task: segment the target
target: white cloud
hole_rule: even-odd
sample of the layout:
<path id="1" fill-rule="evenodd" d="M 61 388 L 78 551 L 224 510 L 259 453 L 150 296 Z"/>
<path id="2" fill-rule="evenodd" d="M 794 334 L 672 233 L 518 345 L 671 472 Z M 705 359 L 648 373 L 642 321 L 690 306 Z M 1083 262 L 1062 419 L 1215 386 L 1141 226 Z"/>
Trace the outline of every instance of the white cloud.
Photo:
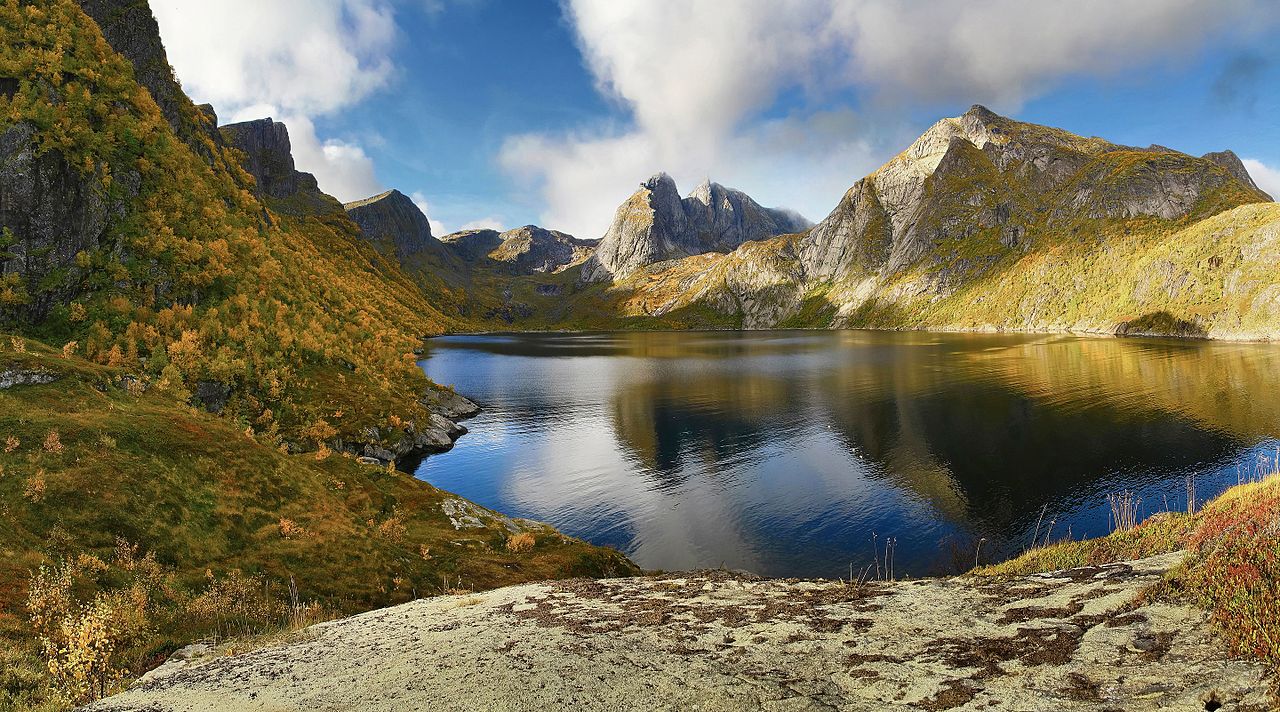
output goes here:
<path id="1" fill-rule="evenodd" d="M 489 216 L 463 224 L 458 231 L 467 230 L 489 229 L 504 232 L 505 228 L 500 220 L 495 217 Z"/>
<path id="2" fill-rule="evenodd" d="M 1275 200 L 1280 200 L 1280 168 L 1270 167 L 1255 159 L 1246 158 L 1241 161 L 1257 185 Z"/>
<path id="3" fill-rule="evenodd" d="M 1204 43 L 1237 32 L 1261 32 L 1259 18 L 1272 17 L 1262 0 L 1083 1 L 1072 3 L 995 0 L 943 3 L 920 0 L 737 0 L 729 9 L 719 0 L 564 0 L 565 11 L 600 90 L 627 108 L 632 122 L 627 127 L 582 127 L 564 134 L 510 136 L 499 157 L 506 171 L 540 190 L 546 204 L 541 221 L 584 237 L 602 235 L 617 204 L 651 173 L 666 169 L 684 186 L 708 176 L 747 191 L 766 204 L 796 208 L 811 219 L 820 219 L 850 184 L 911 137 L 884 133 L 901 122 L 904 107 L 983 102 L 1008 113 L 1066 76 L 1109 72 L 1188 56 Z M 862 122 L 848 112 L 815 113 L 809 108 L 782 119 L 768 116 L 782 94 L 797 106 L 830 105 L 851 94 L 860 97 Z M 844 123 L 849 132 L 822 131 L 822 127 Z"/>
<path id="4" fill-rule="evenodd" d="M 431 217 L 431 208 L 424 194 L 420 191 L 416 191 L 411 193 L 409 197 L 428 219 L 433 236 L 439 237 L 449 233 L 442 222 Z"/>
<path id="5" fill-rule="evenodd" d="M 313 118 L 346 108 L 387 85 L 395 70 L 389 54 L 397 36 L 393 10 L 386 0 L 228 0 L 200 3 L 182 0 L 153 0 L 152 4 L 170 60 L 187 93 L 198 102 L 208 102 L 231 121 L 270 116 L 287 123 L 298 169 L 315 173 L 321 188 L 342 200 L 360 199 L 379 191 L 372 162 L 358 141 L 317 137 Z"/>

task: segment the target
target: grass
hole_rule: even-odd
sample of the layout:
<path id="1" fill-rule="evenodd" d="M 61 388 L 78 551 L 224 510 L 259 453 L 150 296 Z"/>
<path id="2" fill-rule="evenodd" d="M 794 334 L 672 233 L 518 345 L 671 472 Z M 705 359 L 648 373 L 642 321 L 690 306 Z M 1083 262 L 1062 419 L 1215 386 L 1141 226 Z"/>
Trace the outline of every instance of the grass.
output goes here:
<path id="1" fill-rule="evenodd" d="M 39 709 L 53 698 L 25 604 L 33 573 L 86 554 L 110 562 L 119 539 L 138 545 L 172 575 L 173 586 L 197 596 L 233 576 L 252 577 L 284 595 L 293 580 L 301 598 L 340 616 L 459 588 L 481 590 L 530 580 L 637 573 L 623 555 L 545 530 L 536 533 L 536 546 L 508 547 L 508 529 L 496 515 L 484 528 L 456 531 L 440 506 L 451 495 L 416 479 L 334 453 L 322 459 L 316 453 L 286 454 L 273 439 L 249 435 L 244 424 L 196 410 L 162 389 L 131 387 L 123 370 L 68 357 L 39 342 L 0 335 L 0 370 L 18 368 L 47 371 L 57 381 L 0 391 L 0 575 L 0 708 Z M 213 633 L 209 625 L 176 615 L 165 619 L 145 638 L 146 660 L 130 667 L 134 676 L 175 648 Z"/>
<path id="2" fill-rule="evenodd" d="M 1118 530 L 1106 537 L 1083 541 L 1069 541 L 1036 548 L 1010 561 L 973 570 L 982 576 L 1013 576 L 1135 559 L 1180 550 L 1187 550 L 1187 558 L 1167 575 L 1159 590 L 1152 593 L 1191 601 L 1207 609 L 1235 655 L 1259 660 L 1280 673 L 1280 472 L 1274 472 L 1257 481 L 1237 485 L 1203 506 L 1199 513 L 1161 513 L 1127 530 Z"/>

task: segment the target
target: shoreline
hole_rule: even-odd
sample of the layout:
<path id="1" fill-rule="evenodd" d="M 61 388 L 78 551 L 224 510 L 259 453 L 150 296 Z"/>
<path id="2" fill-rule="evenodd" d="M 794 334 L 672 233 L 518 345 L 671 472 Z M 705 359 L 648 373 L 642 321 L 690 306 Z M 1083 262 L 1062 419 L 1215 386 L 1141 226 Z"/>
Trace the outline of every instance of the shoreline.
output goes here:
<path id="1" fill-rule="evenodd" d="M 433 339 L 458 336 L 509 336 L 550 334 L 567 335 L 623 334 L 630 333 L 709 333 L 830 332 L 851 331 L 885 333 L 919 333 L 965 335 L 979 334 L 988 335 L 1025 335 L 1066 336 L 1121 339 L 1163 339 L 1184 342 L 1205 342 L 1231 344 L 1280 344 L 1280 332 L 1276 336 L 1254 335 L 1224 336 L 1175 334 L 1145 331 L 1122 333 L 1100 329 L 1053 329 L 986 327 L 913 327 L 891 328 L 869 327 L 839 327 L 819 328 L 797 327 L 741 328 L 700 327 L 695 329 L 614 328 L 590 329 L 537 329 L 509 330 L 499 329 L 447 332 L 422 336 L 422 341 L 426 343 Z"/>

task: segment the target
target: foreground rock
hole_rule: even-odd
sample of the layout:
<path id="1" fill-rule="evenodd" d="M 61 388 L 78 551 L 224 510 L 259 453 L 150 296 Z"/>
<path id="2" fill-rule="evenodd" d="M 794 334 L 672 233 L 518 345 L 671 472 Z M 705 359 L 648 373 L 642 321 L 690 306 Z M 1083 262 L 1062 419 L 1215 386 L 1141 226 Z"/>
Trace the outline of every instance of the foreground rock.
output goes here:
<path id="1" fill-rule="evenodd" d="M 309 628 L 293 642 L 234 656 L 198 656 L 165 664 L 127 692 L 89 707 L 95 710 L 323 710 L 480 709 L 928 710 L 1269 709 L 1262 667 L 1227 660 L 1200 609 L 1165 603 L 1137 605 L 1134 598 L 1179 559 L 1177 554 L 1134 562 L 999 581 L 984 579 L 941 579 L 850 587 L 832 582 L 760 580 L 719 571 L 667 577 L 571 581 L 510 587 L 481 594 L 433 598 Z"/>

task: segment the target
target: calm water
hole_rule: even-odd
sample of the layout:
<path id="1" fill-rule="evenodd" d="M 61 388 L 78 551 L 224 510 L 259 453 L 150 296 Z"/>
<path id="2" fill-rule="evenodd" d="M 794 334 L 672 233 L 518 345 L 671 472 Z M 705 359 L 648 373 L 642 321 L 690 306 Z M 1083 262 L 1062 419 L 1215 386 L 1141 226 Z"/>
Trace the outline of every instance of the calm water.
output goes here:
<path id="1" fill-rule="evenodd" d="M 569 534 L 623 550 L 644 568 L 673 569 L 727 566 L 775 576 L 838 576 L 872 561 L 872 543 L 896 539 L 895 567 L 899 573 L 929 574 L 972 565 L 979 539 L 984 562 L 1016 553 L 1052 526 L 1052 538 L 1105 534 L 1110 524 L 1106 493 L 1135 489 L 1146 513 L 1186 507 L 1186 476 L 1194 475 L 1200 500 L 1212 496 L 1275 457 L 1280 431 L 1280 346 L 1062 336 L 780 331 L 464 336 L 435 339 L 422 365 L 432 380 L 451 385 L 486 408 L 451 452 L 425 459 L 416 476 L 501 512 L 548 522 Z"/>

